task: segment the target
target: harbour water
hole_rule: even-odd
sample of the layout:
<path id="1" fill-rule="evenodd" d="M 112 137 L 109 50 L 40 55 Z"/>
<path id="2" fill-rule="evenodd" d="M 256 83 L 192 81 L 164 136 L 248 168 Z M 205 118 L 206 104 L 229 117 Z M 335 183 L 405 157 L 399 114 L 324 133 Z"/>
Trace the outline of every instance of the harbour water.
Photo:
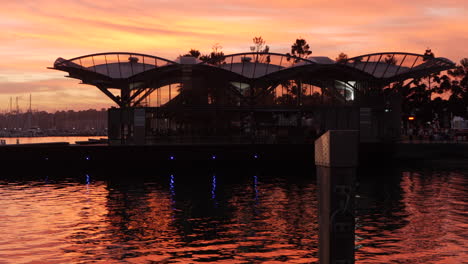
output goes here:
<path id="1" fill-rule="evenodd" d="M 199 170 L 188 172 L 158 172 L 155 168 L 144 174 L 112 175 L 74 172 L 55 174 L 20 175 L 4 174 L 0 178 L 0 263 L 316 263 L 318 239 L 316 181 L 314 172 L 301 173 L 223 170 Z M 461 264 L 468 259 L 467 218 L 467 185 L 468 169 L 439 170 L 415 168 L 361 171 L 357 180 L 356 232 L 356 264 L 392 263 Z"/>

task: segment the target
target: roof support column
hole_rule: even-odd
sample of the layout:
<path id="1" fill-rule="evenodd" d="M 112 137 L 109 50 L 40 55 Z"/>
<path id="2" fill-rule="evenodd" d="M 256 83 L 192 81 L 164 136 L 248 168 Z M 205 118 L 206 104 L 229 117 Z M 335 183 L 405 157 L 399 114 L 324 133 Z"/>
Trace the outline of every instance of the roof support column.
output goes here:
<path id="1" fill-rule="evenodd" d="M 105 94 L 111 99 L 118 105 L 121 107 L 122 107 L 122 103 L 121 99 L 117 97 L 113 94 L 105 87 L 100 85 L 96 85 L 97 88 Z"/>
<path id="2" fill-rule="evenodd" d="M 128 85 L 124 85 L 121 89 L 121 107 L 130 107 L 130 87 Z"/>

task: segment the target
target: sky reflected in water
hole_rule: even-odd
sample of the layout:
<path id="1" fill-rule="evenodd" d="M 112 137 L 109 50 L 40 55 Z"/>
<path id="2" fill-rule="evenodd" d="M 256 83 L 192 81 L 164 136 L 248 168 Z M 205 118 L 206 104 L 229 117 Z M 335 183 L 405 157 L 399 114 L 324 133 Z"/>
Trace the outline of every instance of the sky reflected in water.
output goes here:
<path id="1" fill-rule="evenodd" d="M 318 237 L 316 183 L 314 175 L 274 175 L 265 173 L 195 172 L 190 174 L 174 173 L 143 180 L 130 175 L 125 179 L 115 180 L 102 175 L 84 174 L 73 178 L 33 176 L 20 180 L 0 178 L 0 231 L 0 263 L 89 263 L 93 261 L 111 263 L 317 263 Z M 467 171 L 394 170 L 390 172 L 360 177 L 356 210 L 357 224 L 357 263 L 463 263 L 467 258 Z"/>

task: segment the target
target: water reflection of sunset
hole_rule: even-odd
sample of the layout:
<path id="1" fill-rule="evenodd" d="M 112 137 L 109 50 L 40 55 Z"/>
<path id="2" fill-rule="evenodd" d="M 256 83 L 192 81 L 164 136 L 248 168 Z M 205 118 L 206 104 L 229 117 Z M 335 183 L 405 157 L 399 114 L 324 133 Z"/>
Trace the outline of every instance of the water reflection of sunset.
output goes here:
<path id="1" fill-rule="evenodd" d="M 31 262 L 36 263 L 47 258 L 48 263 L 61 263 L 64 255 L 71 258 L 82 255 L 89 247 L 84 243 L 71 246 L 73 240 L 83 241 L 100 240 L 102 236 L 99 231 L 105 229 L 106 224 L 104 220 L 108 212 L 105 206 L 105 185 L 101 183 L 94 184 L 92 188 L 80 183 L 63 183 L 59 185 L 50 183 L 38 182 L 23 184 L 7 184 L 0 182 L 0 205 L 0 213 L 1 217 L 0 228 L 4 234 L 0 237 L 0 263 L 27 263 Z M 92 245 L 93 250 L 99 250 L 99 245 Z"/>
<path id="2" fill-rule="evenodd" d="M 364 215 L 360 221 L 362 227 L 358 228 L 356 234 L 363 239 L 359 244 L 362 248 L 357 252 L 357 259 L 361 259 L 360 263 L 373 263 L 377 260 L 381 263 L 438 263 L 443 264 L 454 263 L 462 263 L 466 258 L 466 249 L 468 244 L 466 240 L 466 218 L 464 214 L 467 207 L 467 201 L 459 198 L 466 197 L 466 191 L 462 187 L 466 182 L 465 176 L 459 173 L 433 172 L 403 172 L 400 185 L 402 198 L 400 202 L 403 207 L 398 211 L 393 211 L 383 208 L 371 210 L 372 214 Z M 458 257 L 453 257 L 453 252 L 460 252 Z"/>
<path id="3" fill-rule="evenodd" d="M 317 214 L 315 191 L 315 185 L 310 183 L 304 186 L 293 185 L 286 187 L 284 182 L 263 182 L 261 178 L 258 182 L 257 191 L 252 183 L 248 187 L 240 186 L 234 189 L 234 194 L 229 201 L 234 209 L 232 223 L 239 228 L 235 231 L 231 231 L 238 240 L 240 247 L 237 253 L 244 261 L 269 260 L 285 261 L 289 263 L 309 263 L 317 260 L 315 253 L 317 245 Z M 256 191 L 259 199 L 252 201 L 252 197 L 256 197 Z"/>
<path id="4" fill-rule="evenodd" d="M 316 263 L 318 240 L 316 184 L 310 175 L 300 177 L 270 176 L 259 174 L 257 176 L 194 172 L 189 174 L 171 174 L 143 179 L 127 175 L 96 182 L 98 175 L 90 175 L 88 182 L 85 174 L 74 178 L 44 177 L 39 181 L 0 179 L 0 231 L 0 263 L 89 263 L 97 260 L 107 263 Z M 396 170 L 381 178 L 361 179 L 357 210 L 357 264 L 393 263 L 458 264 L 466 260 L 466 172 L 402 171 Z"/>

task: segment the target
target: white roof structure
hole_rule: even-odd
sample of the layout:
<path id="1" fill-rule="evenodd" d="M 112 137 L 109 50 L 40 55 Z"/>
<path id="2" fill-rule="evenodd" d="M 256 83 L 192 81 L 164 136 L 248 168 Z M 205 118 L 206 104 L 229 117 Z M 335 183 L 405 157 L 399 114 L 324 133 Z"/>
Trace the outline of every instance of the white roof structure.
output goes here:
<path id="1" fill-rule="evenodd" d="M 293 79 L 300 78 L 311 84 L 320 84 L 321 80 L 334 81 L 342 81 L 343 83 L 362 82 L 377 84 L 381 86 L 397 81 L 422 77 L 434 72 L 438 72 L 453 68 L 456 64 L 445 58 L 436 58 L 419 54 L 395 52 L 386 52 L 363 55 L 337 62 L 327 57 L 317 56 L 302 58 L 287 54 L 251 52 L 220 56 L 203 62 L 194 57 L 182 56 L 174 61 L 155 56 L 128 52 L 113 52 L 87 55 L 67 60 L 59 57 L 55 62 L 53 69 L 69 72 L 69 77 L 79 79 L 84 83 L 96 86 L 119 105 L 129 105 L 137 98 L 143 98 L 159 87 L 173 83 L 186 81 L 198 74 L 202 74 L 206 80 L 215 79 L 229 83 L 243 83 L 242 87 L 267 86 Z M 120 89 L 124 91 L 120 97 L 113 94 L 107 89 Z"/>

